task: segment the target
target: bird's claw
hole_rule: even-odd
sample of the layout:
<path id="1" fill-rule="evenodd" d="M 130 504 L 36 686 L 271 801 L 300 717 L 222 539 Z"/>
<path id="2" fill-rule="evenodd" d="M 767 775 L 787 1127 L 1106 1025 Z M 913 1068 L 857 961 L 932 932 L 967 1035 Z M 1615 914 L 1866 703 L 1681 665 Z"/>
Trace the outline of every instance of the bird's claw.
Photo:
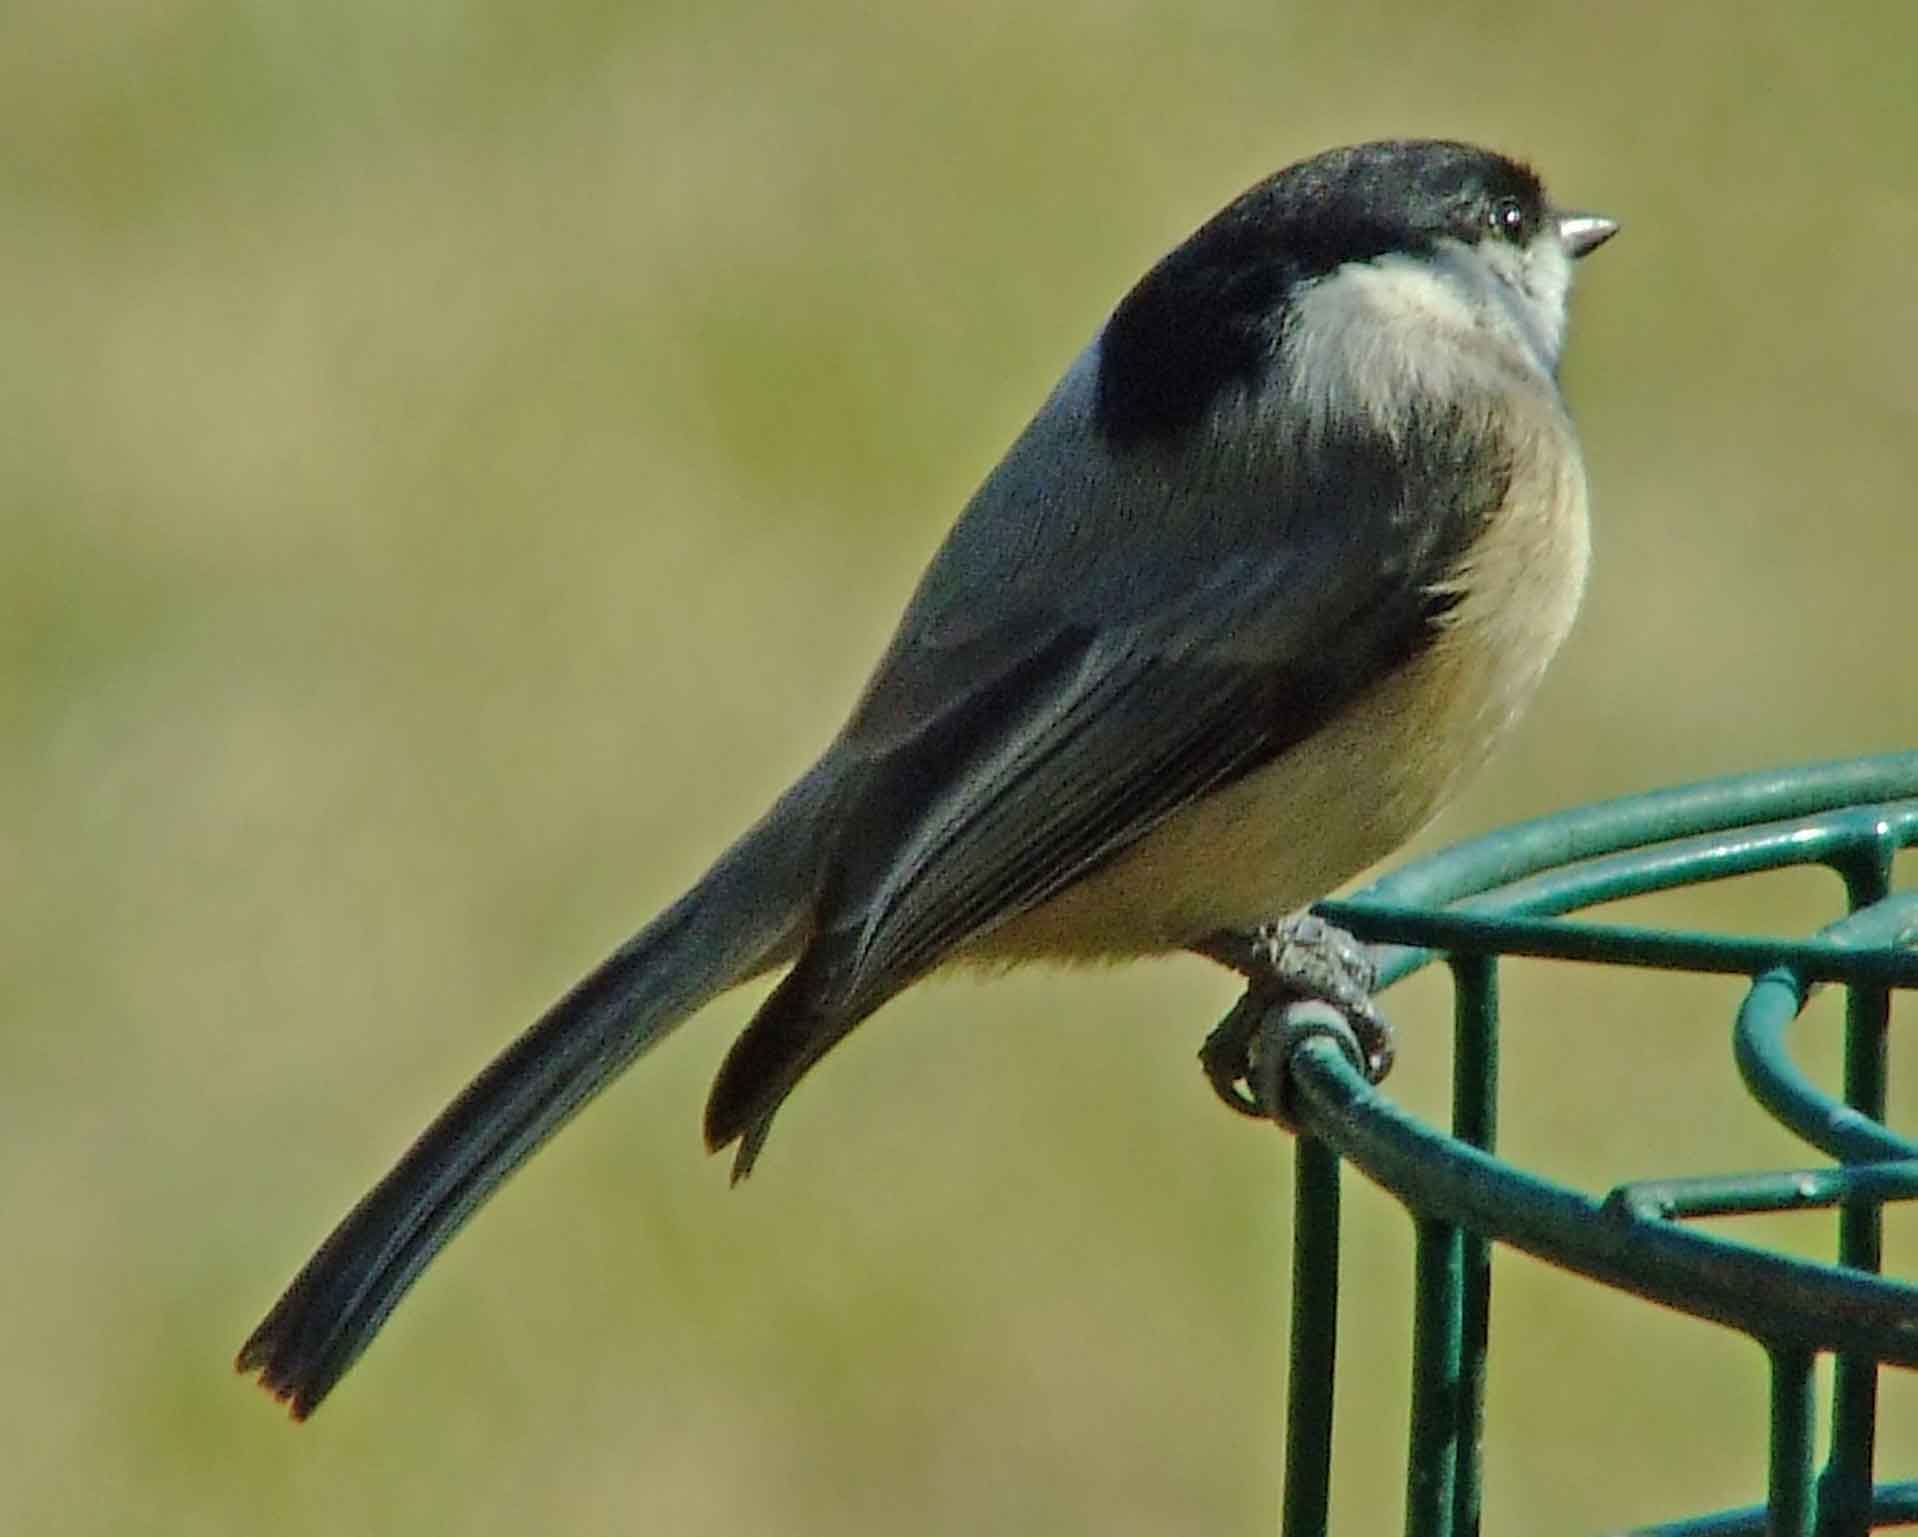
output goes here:
<path id="1" fill-rule="evenodd" d="M 1378 971 L 1368 950 L 1345 931 L 1306 912 L 1253 931 L 1217 935 L 1199 949 L 1247 977 L 1247 993 L 1208 1036 L 1198 1055 L 1204 1072 L 1220 1101 L 1241 1114 L 1296 1126 L 1284 1061 L 1286 1052 L 1305 1034 L 1333 1034 L 1370 1082 L 1379 1082 L 1390 1070 L 1394 1055 L 1392 1031 L 1371 997 Z M 1328 1005 L 1338 1018 L 1328 1022 L 1319 1011 L 1293 1008 L 1301 1004 Z"/>

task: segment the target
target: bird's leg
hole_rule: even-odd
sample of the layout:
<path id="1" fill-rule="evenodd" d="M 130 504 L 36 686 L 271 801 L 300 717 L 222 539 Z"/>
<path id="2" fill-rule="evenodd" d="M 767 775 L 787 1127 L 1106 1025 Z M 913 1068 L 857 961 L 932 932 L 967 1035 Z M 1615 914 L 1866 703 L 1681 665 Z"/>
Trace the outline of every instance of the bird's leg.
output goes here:
<path id="1" fill-rule="evenodd" d="M 1345 931 L 1307 912 L 1249 931 L 1220 931 L 1191 948 L 1241 974 L 1249 982 L 1245 996 L 1207 1037 L 1198 1058 L 1217 1096 L 1232 1109 L 1256 1118 L 1289 1120 L 1281 1106 L 1262 1105 L 1256 1086 L 1260 1083 L 1258 1055 L 1263 1023 L 1271 1012 L 1296 1002 L 1315 1000 L 1328 1004 L 1344 1018 L 1362 1051 L 1366 1075 L 1375 1084 L 1389 1071 L 1394 1055 L 1392 1031 L 1371 998 L 1377 970 L 1366 948 Z"/>

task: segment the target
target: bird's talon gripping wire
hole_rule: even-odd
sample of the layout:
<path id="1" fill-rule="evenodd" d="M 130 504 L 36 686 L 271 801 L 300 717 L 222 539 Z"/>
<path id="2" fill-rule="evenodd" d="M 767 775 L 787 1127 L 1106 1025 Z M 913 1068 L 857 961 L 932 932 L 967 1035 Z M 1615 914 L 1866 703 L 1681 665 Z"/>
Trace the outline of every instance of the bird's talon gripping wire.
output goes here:
<path id="1" fill-rule="evenodd" d="M 1394 1058 L 1392 1031 L 1371 997 L 1378 973 L 1370 952 L 1347 932 L 1306 912 L 1245 934 L 1221 934 L 1200 947 L 1201 952 L 1239 971 L 1249 981 L 1245 995 L 1208 1036 L 1199 1053 L 1202 1068 L 1217 1097 L 1236 1113 L 1298 1127 L 1286 1066 L 1291 1052 L 1303 1039 L 1324 1035 L 1336 1039 L 1356 1070 L 1375 1084 L 1388 1073 Z"/>

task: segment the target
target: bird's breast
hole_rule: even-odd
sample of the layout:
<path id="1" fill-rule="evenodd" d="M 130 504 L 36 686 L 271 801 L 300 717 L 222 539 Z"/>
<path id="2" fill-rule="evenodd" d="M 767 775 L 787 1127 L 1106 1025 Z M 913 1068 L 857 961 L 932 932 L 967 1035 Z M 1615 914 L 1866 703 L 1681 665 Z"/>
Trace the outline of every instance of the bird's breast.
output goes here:
<path id="1" fill-rule="evenodd" d="M 1220 929 L 1243 929 L 1284 916 L 1325 895 L 1398 848 L 1427 822 L 1504 737 L 1531 697 L 1572 622 L 1583 590 L 1589 551 L 1584 473 L 1572 431 L 1556 402 L 1539 401 L 1515 431 L 1510 491 L 1447 585 L 1456 597 L 1429 646 L 1356 697 L 1324 726 L 1251 773 L 1185 806 L 1109 863 L 967 947 L 971 958 L 995 962 L 1041 957 L 1099 959 L 1183 948 Z"/>

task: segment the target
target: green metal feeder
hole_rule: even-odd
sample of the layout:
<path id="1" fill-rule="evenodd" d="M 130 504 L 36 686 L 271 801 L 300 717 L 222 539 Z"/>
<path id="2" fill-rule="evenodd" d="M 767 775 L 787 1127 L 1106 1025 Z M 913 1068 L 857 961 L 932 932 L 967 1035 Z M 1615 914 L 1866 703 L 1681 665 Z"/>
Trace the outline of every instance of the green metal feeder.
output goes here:
<path id="1" fill-rule="evenodd" d="M 1885 1483 L 1874 1472 L 1879 1367 L 1918 1367 L 1918 1286 L 1881 1276 L 1882 1205 L 1918 1197 L 1918 1143 L 1885 1127 L 1890 990 L 1918 986 L 1918 892 L 1892 890 L 1893 856 L 1918 841 L 1918 751 L 1725 779 L 1613 801 L 1525 823 L 1417 862 L 1318 912 L 1376 947 L 1383 987 L 1439 959 L 1453 974 L 1455 1040 L 1450 1134 L 1410 1117 L 1358 1071 L 1344 1023 L 1326 1007 L 1301 1004 L 1267 1017 L 1264 1058 L 1288 1074 L 1286 1100 L 1300 1127 L 1283 1532 L 1300 1537 L 1328 1530 L 1338 1279 L 1340 1161 L 1351 1163 L 1406 1207 L 1416 1227 L 1415 1328 L 1405 1530 L 1414 1537 L 1468 1537 L 1479 1530 L 1483 1393 L 1490 1328 L 1490 1244 L 1502 1242 L 1596 1281 L 1747 1334 L 1770 1356 L 1770 1485 L 1765 1504 L 1644 1528 L 1667 1537 L 1845 1534 L 1918 1521 L 1918 1479 Z M 1744 975 L 1753 980 L 1732 1029 L 1732 1053 L 1748 1091 L 1770 1115 L 1829 1161 L 1777 1172 L 1633 1182 L 1597 1197 L 1544 1180 L 1495 1157 L 1501 955 Z M 1562 916 L 1586 906 L 1700 882 L 1803 865 L 1827 866 L 1844 881 L 1848 912 L 1812 939 L 1754 938 L 1576 921 Z M 1836 1263 L 1818 1264 L 1688 1225 L 1687 1219 L 1813 1208 L 1836 1210 Z M 1841 983 L 1847 995 L 1842 1093 L 1819 1089 L 1792 1060 L 1790 1030 L 1815 983 Z M 1834 1353 L 1829 1460 L 1814 1478 L 1814 1358 Z"/>

